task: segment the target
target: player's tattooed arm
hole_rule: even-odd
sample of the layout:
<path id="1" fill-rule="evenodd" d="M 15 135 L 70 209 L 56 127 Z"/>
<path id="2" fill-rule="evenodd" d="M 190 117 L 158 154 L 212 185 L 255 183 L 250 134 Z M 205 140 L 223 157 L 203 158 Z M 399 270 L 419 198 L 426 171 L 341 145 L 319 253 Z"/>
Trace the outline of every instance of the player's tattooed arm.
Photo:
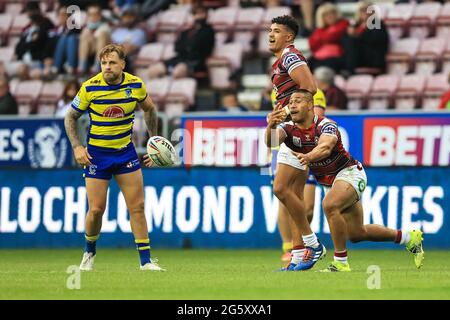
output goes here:
<path id="1" fill-rule="evenodd" d="M 338 140 L 337 136 L 329 135 L 321 135 L 319 139 L 318 144 L 312 151 L 306 154 L 298 153 L 294 153 L 303 165 L 307 165 L 311 162 L 315 162 L 326 158 L 330 155 Z"/>
<path id="2" fill-rule="evenodd" d="M 69 108 L 68 112 L 66 114 L 64 121 L 65 129 L 73 149 L 77 147 L 82 145 L 79 138 L 77 128 L 77 121 L 82 115 L 83 114 L 77 111 L 72 108 Z"/>
<path id="3" fill-rule="evenodd" d="M 64 120 L 65 129 L 68 136 L 74 152 L 74 156 L 77 162 L 81 165 L 92 165 L 91 160 L 92 158 L 85 147 L 81 143 L 78 135 L 77 126 L 77 121 L 81 116 L 83 114 L 77 111 L 72 108 L 70 108 L 67 113 Z"/>
<path id="4" fill-rule="evenodd" d="M 139 104 L 139 105 L 144 112 L 144 120 L 148 129 L 150 136 L 153 136 L 157 134 L 158 128 L 157 107 L 156 106 L 150 97 L 151 96 L 147 96 L 144 101 Z"/>

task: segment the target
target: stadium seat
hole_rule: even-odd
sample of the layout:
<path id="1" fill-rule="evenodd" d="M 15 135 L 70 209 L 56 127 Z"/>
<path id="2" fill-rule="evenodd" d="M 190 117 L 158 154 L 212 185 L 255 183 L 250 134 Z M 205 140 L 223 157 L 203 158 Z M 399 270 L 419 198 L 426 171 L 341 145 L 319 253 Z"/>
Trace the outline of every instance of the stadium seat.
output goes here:
<path id="1" fill-rule="evenodd" d="M 193 78 L 183 78 L 181 79 L 177 79 L 173 80 L 169 90 L 169 93 L 166 100 L 168 102 L 166 103 L 181 102 L 187 107 L 194 104 L 195 100 L 195 96 L 197 85 L 197 81 Z"/>
<path id="2" fill-rule="evenodd" d="M 447 40 L 446 48 L 445 48 L 442 60 L 442 72 L 446 74 L 450 74 L 450 40 Z"/>
<path id="3" fill-rule="evenodd" d="M 419 74 L 426 75 L 432 74 L 437 71 L 441 61 L 447 42 L 447 40 L 442 38 L 427 38 L 422 41 L 416 56 L 415 68 L 415 72 Z"/>
<path id="4" fill-rule="evenodd" d="M 23 30 L 29 23 L 30 22 L 28 16 L 25 14 L 19 14 L 14 16 L 10 31 L 10 35 L 13 36 L 19 36 L 21 35 Z"/>
<path id="5" fill-rule="evenodd" d="M 432 34 L 434 30 L 436 20 L 442 7 L 440 3 L 436 2 L 427 2 L 423 3 L 420 3 L 416 6 L 413 14 L 409 22 L 409 36 L 421 39 L 425 38 Z"/>
<path id="6" fill-rule="evenodd" d="M 443 6 L 440 13 L 437 18 L 436 21 L 436 35 L 437 37 L 446 38 L 450 37 L 450 2 L 446 2 Z"/>
<path id="7" fill-rule="evenodd" d="M 4 14 L 0 14 L 0 45 L 4 45 L 7 41 L 11 26 L 12 25 L 13 17 L 11 14 L 7 13 L 2 13 Z"/>
<path id="8" fill-rule="evenodd" d="M 263 18 L 264 10 L 263 8 L 256 7 L 254 8 L 240 8 L 238 12 L 235 28 L 234 37 L 234 41 L 241 43 L 245 54 L 252 51 L 253 47 L 253 43 L 252 43 L 255 38 L 256 31 L 259 27 Z"/>
<path id="9" fill-rule="evenodd" d="M 412 66 L 413 59 L 417 52 L 419 48 L 420 40 L 415 38 L 407 38 L 405 39 L 400 39 L 393 43 L 392 44 L 389 52 L 386 58 L 388 66 L 388 73 L 395 74 L 399 74 L 399 75 L 408 73 L 411 70 Z"/>
<path id="10" fill-rule="evenodd" d="M 230 77 L 233 72 L 241 68 L 243 51 L 241 43 L 228 43 L 220 47 L 216 47 L 214 50 L 213 56 L 208 59 L 207 62 L 211 88 L 219 90 L 223 89 L 227 89 L 231 86 Z"/>
<path id="11" fill-rule="evenodd" d="M 164 49 L 164 44 L 162 43 L 157 42 L 155 43 L 148 43 L 141 47 L 136 58 L 133 63 L 135 67 L 139 68 L 140 67 L 145 67 L 152 63 L 154 63 L 162 60 Z"/>
<path id="12" fill-rule="evenodd" d="M 392 104 L 392 97 L 398 86 L 399 80 L 399 76 L 395 75 L 385 74 L 376 77 L 372 85 L 371 91 L 368 96 L 368 109 L 375 110 L 381 110 L 389 108 Z"/>
<path id="13" fill-rule="evenodd" d="M 235 7 L 222 7 L 224 8 L 219 8 L 215 10 L 210 10 L 208 14 L 208 23 L 213 27 L 216 32 L 225 32 L 229 35 L 233 34 L 235 24 L 236 24 L 239 8 Z"/>
<path id="14" fill-rule="evenodd" d="M 334 84 L 342 90 L 345 90 L 346 86 L 346 80 L 342 75 L 336 74 L 334 78 Z"/>
<path id="15" fill-rule="evenodd" d="M 391 42 L 394 42 L 406 34 L 409 19 L 411 18 L 414 12 L 415 4 L 413 3 L 400 3 L 390 8 L 386 16 L 385 20 L 384 20 L 388 29 Z"/>
<path id="16" fill-rule="evenodd" d="M 34 112 L 35 110 L 37 98 L 38 98 L 41 92 L 44 83 L 40 80 L 28 80 L 24 81 L 18 83 L 15 89 L 14 94 L 18 104 L 19 110 L 19 115 L 27 115 Z"/>
<path id="17" fill-rule="evenodd" d="M 52 81 L 50 82 L 45 82 L 43 85 L 42 90 L 38 99 L 37 110 L 37 114 L 54 114 L 58 100 L 62 97 L 64 90 L 64 83 L 60 81 Z"/>
<path id="18" fill-rule="evenodd" d="M 260 25 L 260 29 L 263 30 L 267 31 L 271 24 L 271 20 L 276 17 L 278 16 L 287 15 L 291 15 L 292 11 L 290 7 L 285 7 L 282 6 L 278 7 L 268 7 L 265 11 L 263 17 L 262 23 Z"/>
<path id="19" fill-rule="evenodd" d="M 14 2 L 6 2 L 5 7 L 5 12 L 15 15 L 17 15 L 21 13 L 23 11 L 24 7 L 24 1 L 18 1 Z"/>
<path id="20" fill-rule="evenodd" d="M 395 109 L 400 110 L 411 110 L 419 106 L 421 97 L 425 86 L 426 79 L 427 78 L 420 74 L 409 74 L 401 77 L 399 86 L 394 96 L 394 105 Z"/>
<path id="21" fill-rule="evenodd" d="M 440 73 L 442 74 L 435 74 L 428 76 L 426 83 L 425 89 L 423 94 L 422 107 L 425 110 L 435 110 L 438 108 L 440 101 L 442 95 L 450 88 L 448 80 L 449 74 Z"/>
<path id="22" fill-rule="evenodd" d="M 169 77 L 164 77 L 162 78 L 149 80 L 144 84 L 146 84 L 147 92 L 159 107 L 161 107 L 164 105 L 166 97 L 169 92 L 171 83 L 171 78 Z"/>
<path id="23" fill-rule="evenodd" d="M 165 43 L 172 43 L 176 41 L 177 35 L 186 25 L 188 21 L 189 12 L 185 10 L 167 10 L 160 15 L 159 20 L 157 27 L 157 41 Z"/>
<path id="24" fill-rule="evenodd" d="M 354 75 L 349 78 L 346 83 L 345 91 L 347 95 L 348 99 L 348 109 L 353 110 L 358 110 L 366 106 L 366 102 L 367 96 L 371 88 L 373 81 L 373 77 L 370 75 Z"/>
<path id="25" fill-rule="evenodd" d="M 15 48 L 10 46 L 8 47 L 0 47 L 0 62 L 3 62 L 1 63 L 6 64 L 12 61 L 14 55 L 15 49 Z"/>
<path id="26" fill-rule="evenodd" d="M 170 44 L 166 44 L 164 47 L 162 55 L 162 60 L 166 61 L 176 56 L 175 47 L 173 43 L 168 43 Z"/>

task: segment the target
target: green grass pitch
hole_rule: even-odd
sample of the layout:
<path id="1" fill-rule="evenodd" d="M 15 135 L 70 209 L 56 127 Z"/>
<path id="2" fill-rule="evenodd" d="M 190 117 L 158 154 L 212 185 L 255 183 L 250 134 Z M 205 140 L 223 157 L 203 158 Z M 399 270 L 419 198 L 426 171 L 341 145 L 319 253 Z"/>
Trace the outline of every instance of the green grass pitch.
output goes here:
<path id="1" fill-rule="evenodd" d="M 281 265 L 278 250 L 154 250 L 153 255 L 159 257 L 160 265 L 169 270 L 164 273 L 138 271 L 138 255 L 134 249 L 98 249 L 95 272 L 81 273 L 79 290 L 68 289 L 66 285 L 69 275 L 66 271 L 70 265 L 78 265 L 81 258 L 82 250 L 0 250 L 0 299 L 171 299 L 175 300 L 192 299 L 331 299 L 450 299 L 450 252 L 426 250 L 425 265 L 418 271 L 414 265 L 412 256 L 404 250 L 381 251 L 377 250 L 350 250 L 350 262 L 353 272 L 349 273 L 327 273 L 313 272 L 325 268 L 332 257 L 331 253 L 312 270 L 307 272 L 273 272 Z M 366 268 L 371 265 L 377 265 L 380 269 L 381 289 L 368 289 L 367 284 L 369 276 Z"/>

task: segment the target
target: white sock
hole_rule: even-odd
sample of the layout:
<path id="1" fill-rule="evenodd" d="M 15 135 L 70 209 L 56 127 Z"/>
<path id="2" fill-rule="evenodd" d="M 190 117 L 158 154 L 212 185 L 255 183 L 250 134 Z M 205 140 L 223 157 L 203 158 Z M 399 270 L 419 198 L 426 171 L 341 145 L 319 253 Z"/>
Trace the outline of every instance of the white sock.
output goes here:
<path id="1" fill-rule="evenodd" d="M 291 252 L 292 256 L 291 259 L 291 263 L 297 264 L 301 261 L 304 254 L 305 249 L 301 249 L 297 250 L 292 250 Z"/>
<path id="2" fill-rule="evenodd" d="M 338 252 L 335 251 L 334 260 L 342 263 L 348 263 L 348 260 L 347 251 L 345 250 L 346 251 Z M 338 255 L 340 256 L 336 256 L 336 254 Z"/>
<path id="3" fill-rule="evenodd" d="M 303 241 L 305 246 L 316 248 L 320 245 L 319 244 L 316 234 L 315 236 L 315 233 L 312 233 L 312 234 L 304 236 L 302 236 Z"/>
<path id="4" fill-rule="evenodd" d="M 410 235 L 408 231 L 402 231 L 402 235 L 400 243 L 401 245 L 406 244 L 410 241 Z"/>

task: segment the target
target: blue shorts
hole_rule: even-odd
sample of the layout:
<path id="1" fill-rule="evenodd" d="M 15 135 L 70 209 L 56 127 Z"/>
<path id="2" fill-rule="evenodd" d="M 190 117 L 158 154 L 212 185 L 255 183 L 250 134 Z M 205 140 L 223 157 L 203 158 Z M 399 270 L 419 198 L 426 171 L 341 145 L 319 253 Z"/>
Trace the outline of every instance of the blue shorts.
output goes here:
<path id="1" fill-rule="evenodd" d="M 86 178 L 93 178 L 110 180 L 113 175 L 122 174 L 133 172 L 141 168 L 138 156 L 132 143 L 130 143 L 125 148 L 118 150 L 108 150 L 88 145 L 88 151 L 92 158 L 91 160 L 92 166 L 85 166 L 83 176 Z"/>
<path id="2" fill-rule="evenodd" d="M 309 174 L 307 179 L 306 184 L 315 185 L 317 185 L 317 183 L 316 179 L 313 174 Z"/>

